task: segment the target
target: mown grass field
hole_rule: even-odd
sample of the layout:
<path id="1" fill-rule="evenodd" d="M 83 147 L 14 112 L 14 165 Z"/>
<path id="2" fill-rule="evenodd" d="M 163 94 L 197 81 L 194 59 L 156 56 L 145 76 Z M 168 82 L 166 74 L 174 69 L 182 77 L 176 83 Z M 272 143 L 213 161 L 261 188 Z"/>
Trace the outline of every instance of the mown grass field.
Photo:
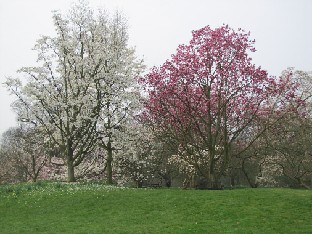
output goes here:
<path id="1" fill-rule="evenodd" d="M 312 233 L 312 190 L 272 189 L 243 189 L 216 191 L 206 190 L 154 189 L 142 189 L 120 188 L 96 184 L 71 184 L 49 183 L 45 183 L 10 185 L 0 186 L 0 233 L 160 233 L 164 234 L 169 233 Z"/>

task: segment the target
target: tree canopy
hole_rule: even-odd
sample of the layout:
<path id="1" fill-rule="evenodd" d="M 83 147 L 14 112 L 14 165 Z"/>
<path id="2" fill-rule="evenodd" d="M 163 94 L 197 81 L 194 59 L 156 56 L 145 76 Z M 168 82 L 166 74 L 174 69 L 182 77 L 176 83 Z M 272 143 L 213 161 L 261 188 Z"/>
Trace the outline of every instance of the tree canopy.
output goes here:
<path id="1" fill-rule="evenodd" d="M 11 92 L 19 98 L 15 104 L 19 119 L 31 121 L 42 127 L 51 142 L 61 149 L 62 155 L 67 160 L 68 181 L 75 181 L 74 167 L 80 164 L 84 158 L 95 146 L 99 138 L 99 133 L 106 135 L 111 134 L 111 129 L 117 126 L 131 107 L 134 97 L 134 78 L 142 71 L 142 63 L 136 59 L 133 49 L 127 45 L 128 38 L 126 21 L 120 13 L 110 16 L 105 11 L 94 12 L 85 2 L 81 2 L 72 8 L 68 15 L 63 15 L 58 12 L 54 12 L 53 19 L 57 34 L 56 37 L 44 36 L 37 41 L 35 49 L 38 53 L 38 67 L 23 67 L 19 70 L 28 78 L 27 82 L 20 79 L 9 79 L 6 83 Z"/>
<path id="2" fill-rule="evenodd" d="M 278 80 L 268 75 L 266 71 L 253 64 L 249 53 L 255 52 L 254 41 L 249 38 L 249 34 L 241 29 L 236 31 L 225 24 L 221 28 L 212 29 L 208 26 L 193 32 L 191 42 L 186 45 L 180 45 L 175 54 L 160 67 L 155 67 L 145 76 L 140 80 L 149 96 L 145 104 L 146 111 L 144 117 L 165 131 L 169 131 L 171 136 L 177 138 L 185 152 L 182 157 L 186 157 L 190 164 L 194 166 L 198 174 L 205 177 L 209 182 L 218 183 L 221 176 L 227 168 L 231 157 L 233 144 L 243 143 L 246 149 L 264 130 L 265 126 L 255 127 L 254 123 L 260 119 L 267 117 L 277 108 L 281 108 L 282 101 L 291 99 L 295 88 L 290 79 L 291 74 L 286 74 Z M 252 137 L 246 139 L 245 135 L 252 129 Z M 276 100 L 280 100 L 277 106 Z"/>

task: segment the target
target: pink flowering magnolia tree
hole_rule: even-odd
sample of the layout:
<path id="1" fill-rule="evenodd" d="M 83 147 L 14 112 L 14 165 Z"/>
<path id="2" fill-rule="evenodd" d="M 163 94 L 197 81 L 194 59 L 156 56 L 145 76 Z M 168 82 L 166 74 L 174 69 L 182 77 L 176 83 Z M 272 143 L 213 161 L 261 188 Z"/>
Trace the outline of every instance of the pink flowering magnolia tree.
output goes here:
<path id="1" fill-rule="evenodd" d="M 231 149 L 234 144 L 241 144 L 241 150 L 250 146 L 255 139 L 265 130 L 265 125 L 254 127 L 255 121 L 266 119 L 271 113 L 280 111 L 287 100 L 295 98 L 295 86 L 291 81 L 291 73 L 285 74 L 278 79 L 274 77 L 268 76 L 267 72 L 253 64 L 250 54 L 256 51 L 254 45 L 255 41 L 250 39 L 248 33 L 241 29 L 236 31 L 225 25 L 219 28 L 213 29 L 208 26 L 192 32 L 192 39 L 188 45 L 180 45 L 172 58 L 159 67 L 155 67 L 140 80 L 148 95 L 145 105 L 145 110 L 143 117 L 154 124 L 160 129 L 168 133 L 179 141 L 184 150 L 193 156 L 184 159 L 192 159 L 189 163 L 193 165 L 198 176 L 205 178 L 209 186 L 216 187 L 220 186 L 220 179 L 227 169 L 233 153 Z M 252 134 L 247 133 L 252 129 Z"/>

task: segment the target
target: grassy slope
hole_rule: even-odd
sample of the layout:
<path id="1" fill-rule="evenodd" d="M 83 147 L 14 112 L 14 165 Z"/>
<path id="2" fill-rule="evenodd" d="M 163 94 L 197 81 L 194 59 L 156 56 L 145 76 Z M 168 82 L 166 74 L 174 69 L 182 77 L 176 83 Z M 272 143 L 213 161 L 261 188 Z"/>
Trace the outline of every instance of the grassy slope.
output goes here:
<path id="1" fill-rule="evenodd" d="M 312 233 L 312 190 L 270 189 L 244 189 L 217 191 L 182 190 L 176 189 L 121 189 L 99 185 L 63 185 L 57 184 L 0 186 L 0 233 L 160 233 L 164 234 L 169 233 Z"/>

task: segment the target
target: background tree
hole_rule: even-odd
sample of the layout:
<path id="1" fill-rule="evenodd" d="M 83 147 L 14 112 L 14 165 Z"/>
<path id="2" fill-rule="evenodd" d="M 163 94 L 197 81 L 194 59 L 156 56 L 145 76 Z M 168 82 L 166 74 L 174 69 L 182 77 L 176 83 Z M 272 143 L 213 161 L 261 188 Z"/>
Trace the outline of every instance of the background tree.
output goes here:
<path id="1" fill-rule="evenodd" d="M 35 49 L 38 53 L 38 67 L 29 67 L 20 69 L 21 73 L 25 74 L 29 81 L 25 82 L 20 79 L 8 79 L 6 83 L 11 92 L 16 95 L 18 99 L 14 104 L 20 119 L 29 119 L 42 128 L 49 137 L 50 142 L 59 148 L 66 162 L 67 168 L 67 177 L 70 182 L 75 181 L 74 168 L 78 166 L 97 144 L 99 131 L 110 137 L 110 131 L 104 131 L 99 121 L 101 120 L 111 128 L 114 123 L 108 123 L 109 113 L 105 110 L 114 108 L 115 100 L 111 100 L 115 92 L 121 93 L 125 89 L 125 85 L 121 86 L 133 73 L 134 51 L 127 47 L 127 36 L 124 24 L 119 14 L 111 17 L 101 10 L 96 15 L 83 0 L 72 8 L 68 15 L 64 16 L 56 11 L 53 16 L 57 37 L 44 36 L 38 40 Z M 109 149 L 109 143 L 105 146 Z"/>
<path id="2" fill-rule="evenodd" d="M 125 184 L 133 182 L 135 183 L 137 187 L 141 188 L 148 178 L 148 177 L 154 175 L 150 169 L 150 159 L 153 155 L 152 151 L 153 147 L 153 136 L 149 129 L 145 127 L 133 118 L 131 122 L 128 118 L 127 125 L 123 127 L 122 137 L 119 137 L 118 146 L 118 150 L 116 150 L 116 155 L 115 162 L 117 171 L 115 173 L 119 176 L 118 180 L 120 184 Z"/>
<path id="3" fill-rule="evenodd" d="M 268 130 L 264 136 L 266 143 L 265 154 L 266 152 L 266 163 L 267 171 L 276 171 L 275 175 L 268 173 L 273 175 L 273 180 L 280 185 L 287 185 L 293 187 L 303 187 L 307 188 L 310 184 L 310 180 L 312 175 L 312 159 L 311 136 L 311 120 L 305 119 L 293 113 L 289 114 L 282 121 L 279 121 L 276 125 Z"/>
<path id="4" fill-rule="evenodd" d="M 168 158 L 173 153 L 164 140 L 158 136 L 152 127 L 143 122 L 138 118 L 128 122 L 126 131 L 124 132 L 120 142 L 119 143 L 119 149 L 116 153 L 116 165 L 120 182 L 125 183 L 132 181 L 136 183 L 137 187 L 142 187 L 143 185 L 150 186 L 163 186 L 171 187 L 171 168 L 168 162 Z"/>
<path id="5" fill-rule="evenodd" d="M 98 130 L 100 145 L 106 152 L 106 162 L 105 167 L 107 171 L 107 184 L 113 184 L 113 153 L 120 148 L 119 144 L 127 134 L 132 120 L 139 110 L 139 99 L 140 97 L 139 88 L 137 84 L 137 78 L 144 68 L 142 61 L 137 61 L 133 49 L 128 47 L 128 37 L 126 20 L 117 12 L 109 28 L 110 36 L 109 40 L 107 42 L 107 50 L 111 51 L 105 65 L 104 73 L 105 79 L 100 79 L 100 88 L 105 90 L 101 99 L 101 105 L 102 107 L 99 121 Z"/>
<path id="6" fill-rule="evenodd" d="M 48 161 L 48 156 L 46 150 L 45 151 L 46 146 L 43 137 L 38 128 L 33 127 L 27 129 L 25 125 L 24 127 L 12 128 L 7 131 L 3 134 L 3 138 L 1 144 L 1 148 L 3 153 L 3 157 L 5 168 L 1 169 L 8 174 L 10 174 L 11 179 L 15 178 L 14 179 L 18 181 L 27 181 L 30 179 L 34 182 L 36 181 L 41 171 Z"/>
<path id="7" fill-rule="evenodd" d="M 293 79 L 297 81 L 298 87 L 295 93 L 304 101 L 304 105 L 297 107 L 296 103 L 289 103 L 291 112 L 285 112 L 282 119 L 274 126 L 273 126 L 267 130 L 263 137 L 265 144 L 265 153 L 268 159 L 266 165 L 270 171 L 276 170 L 280 176 L 275 176 L 274 179 L 281 185 L 286 185 L 294 187 L 304 187 L 306 188 L 311 185 L 312 167 L 311 129 L 311 99 L 312 95 L 311 90 L 311 73 L 301 71 L 297 71 L 290 67 L 287 71 L 291 71 L 293 75 Z"/>
<path id="8" fill-rule="evenodd" d="M 262 134 L 266 127 L 265 125 L 252 129 L 253 133 L 250 138 L 245 138 L 246 132 L 250 131 L 253 122 L 270 114 L 273 109 L 282 108 L 275 103 L 271 103 L 269 97 L 275 97 L 282 94 L 286 99 L 292 97 L 293 87 L 289 76 L 282 76 L 279 80 L 268 76 L 267 72 L 252 64 L 249 54 L 255 51 L 254 41 L 249 39 L 249 34 L 240 29 L 236 31 L 227 26 L 223 26 L 214 30 L 208 26 L 192 32 L 192 39 L 188 45 L 180 45 L 176 53 L 159 68 L 155 67 L 145 76 L 140 80 L 149 96 L 145 106 L 146 110 L 145 117 L 176 139 L 184 150 L 185 159 L 195 168 L 197 174 L 202 177 L 213 187 L 219 187 L 221 177 L 226 171 L 233 155 L 232 146 L 239 143 L 241 149 L 238 154 L 246 149 Z"/>
<path id="9" fill-rule="evenodd" d="M 105 156 L 106 152 L 100 147 L 97 147 L 94 149 L 88 154 L 83 162 L 77 166 L 76 171 L 76 178 L 82 180 L 88 180 L 97 181 L 104 180 L 105 178 Z"/>
<path id="10" fill-rule="evenodd" d="M 3 133 L 2 136 L 0 147 L 0 184 L 3 183 L 11 183 L 22 182 L 27 181 L 27 174 L 22 166 L 17 162 L 15 153 L 13 147 L 10 147 L 9 142 L 9 140 L 6 140 L 8 135 L 10 137 L 12 130 L 13 132 L 13 128 L 12 128 Z M 18 154 L 17 157 L 19 156 Z"/>
<path id="11" fill-rule="evenodd" d="M 253 146 L 246 150 L 233 161 L 231 166 L 237 170 L 242 172 L 251 187 L 264 186 L 306 186 L 301 183 L 302 179 L 308 180 L 311 166 L 309 162 L 309 132 L 311 119 L 310 118 L 311 108 L 310 110 L 311 94 L 310 88 L 311 84 L 310 74 L 302 71 L 296 71 L 292 68 L 289 68 L 282 72 L 282 76 L 289 76 L 295 82 L 297 87 L 294 93 L 288 95 L 299 97 L 300 105 L 291 99 L 287 100 L 279 99 L 275 96 L 270 100 L 278 105 L 284 105 L 284 109 L 280 108 L 267 119 L 255 122 L 256 125 L 264 125 L 268 122 L 272 122 L 265 130 L 264 134 L 254 142 Z"/>
<path id="12" fill-rule="evenodd" d="M 262 137 L 260 137 L 247 149 L 243 151 L 244 152 L 238 155 L 235 155 L 231 161 L 229 167 L 228 175 L 230 176 L 231 182 L 232 187 L 244 185 L 248 185 L 253 188 L 255 188 L 261 185 L 259 179 L 263 177 L 262 168 L 263 170 L 263 165 L 266 161 L 266 156 L 265 143 Z M 241 151 L 241 148 L 235 149 L 235 146 L 234 149 L 235 150 Z"/>

